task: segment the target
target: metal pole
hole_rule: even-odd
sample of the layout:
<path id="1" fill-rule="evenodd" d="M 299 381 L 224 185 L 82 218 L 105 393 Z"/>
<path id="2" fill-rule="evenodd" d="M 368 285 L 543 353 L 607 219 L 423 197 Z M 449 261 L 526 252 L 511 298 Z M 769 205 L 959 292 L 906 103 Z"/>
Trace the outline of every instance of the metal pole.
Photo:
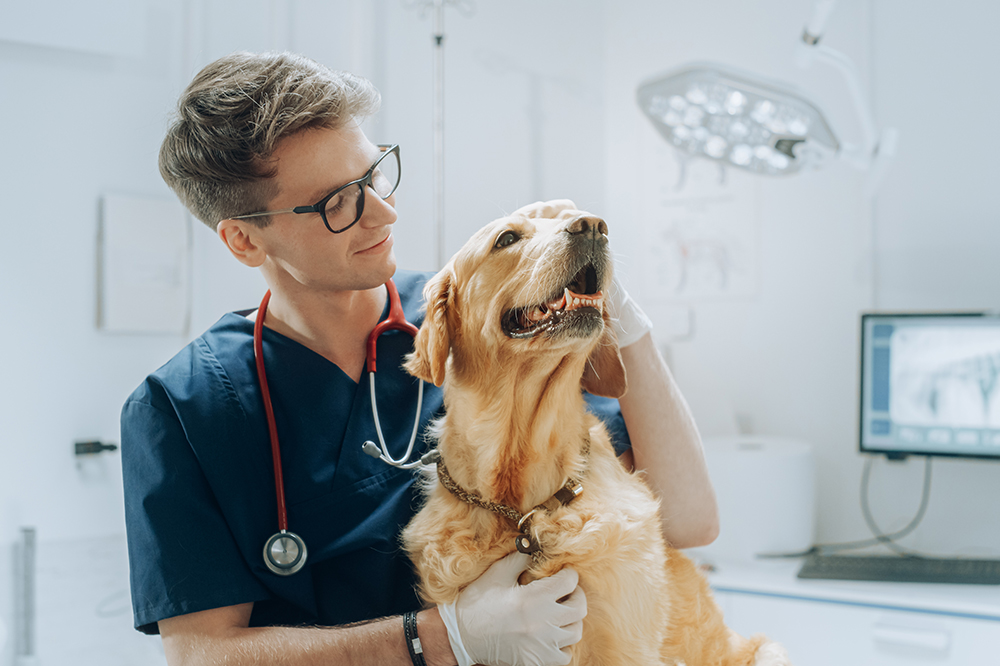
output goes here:
<path id="1" fill-rule="evenodd" d="M 17 568 L 15 614 L 16 627 L 15 642 L 15 665 L 20 666 L 27 666 L 34 663 L 35 649 L 35 576 L 36 532 L 35 528 L 21 528 L 22 537 L 17 549 L 16 558 Z"/>
<path id="2" fill-rule="evenodd" d="M 445 262 L 444 187 L 444 35 L 444 10 L 445 0 L 434 0 L 434 104 L 433 127 L 434 157 L 434 214 L 436 226 L 437 252 L 437 269 L 443 268 Z"/>

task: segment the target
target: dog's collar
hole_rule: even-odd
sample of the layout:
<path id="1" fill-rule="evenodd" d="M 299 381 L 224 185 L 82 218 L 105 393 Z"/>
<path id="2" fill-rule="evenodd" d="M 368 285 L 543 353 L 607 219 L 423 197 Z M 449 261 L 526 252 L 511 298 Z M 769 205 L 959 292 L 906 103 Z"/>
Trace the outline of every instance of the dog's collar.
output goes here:
<path id="1" fill-rule="evenodd" d="M 515 539 L 515 545 L 518 551 L 528 554 L 535 558 L 540 557 L 541 547 L 530 531 L 531 520 L 540 511 L 551 511 L 568 504 L 583 492 L 583 484 L 577 479 L 569 478 L 565 484 L 548 499 L 522 515 L 517 509 L 507 505 L 485 499 L 475 492 L 467 491 L 457 484 L 448 472 L 443 458 L 438 455 L 437 474 L 442 485 L 459 499 L 471 505 L 486 509 L 513 521 L 521 533 Z M 589 436 L 585 442 L 582 452 L 585 459 L 589 456 L 590 442 Z"/>

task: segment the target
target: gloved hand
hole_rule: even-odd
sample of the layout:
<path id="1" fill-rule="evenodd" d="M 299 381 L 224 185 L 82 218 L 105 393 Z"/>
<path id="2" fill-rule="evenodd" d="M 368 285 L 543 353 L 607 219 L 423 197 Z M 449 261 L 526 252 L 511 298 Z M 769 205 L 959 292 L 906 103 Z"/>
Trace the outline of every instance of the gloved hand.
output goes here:
<path id="1" fill-rule="evenodd" d="M 648 317 L 626 291 L 619 280 L 616 272 L 605 298 L 612 328 L 617 336 L 619 348 L 624 348 L 636 342 L 652 329 L 652 323 Z"/>
<path id="2" fill-rule="evenodd" d="M 577 643 L 582 637 L 582 621 L 587 612 L 586 596 L 578 584 L 578 575 L 573 569 L 565 568 L 550 577 L 536 580 L 526 585 L 519 585 L 518 577 L 528 566 L 530 559 L 526 554 L 515 552 L 496 562 L 478 579 L 461 592 L 455 602 L 437 606 L 448 631 L 448 636 L 459 666 L 482 664 L 493 666 L 565 666 L 571 660 L 567 648 Z M 567 599 L 560 604 L 558 600 L 568 595 Z"/>

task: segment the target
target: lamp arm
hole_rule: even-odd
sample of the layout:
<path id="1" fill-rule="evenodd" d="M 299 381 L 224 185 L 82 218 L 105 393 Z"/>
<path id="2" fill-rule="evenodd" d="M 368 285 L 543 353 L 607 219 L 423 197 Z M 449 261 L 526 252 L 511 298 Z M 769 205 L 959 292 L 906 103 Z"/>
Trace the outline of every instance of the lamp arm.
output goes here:
<path id="1" fill-rule="evenodd" d="M 805 27 L 803 35 L 803 41 L 811 45 L 817 43 L 824 33 L 826 24 L 836 4 L 836 0 L 817 0 L 811 17 Z"/>
<path id="2" fill-rule="evenodd" d="M 844 145 L 844 157 L 860 168 L 868 168 L 878 145 L 878 132 L 871 103 L 861 84 L 860 74 L 854 62 L 846 55 L 825 45 L 817 44 L 810 46 L 802 42 L 799 46 L 808 50 L 812 59 L 816 59 L 833 66 L 841 72 L 846 82 L 861 125 L 862 141 L 861 146 Z"/>
<path id="3" fill-rule="evenodd" d="M 886 160 L 894 152 L 896 135 L 895 130 L 887 128 L 880 134 L 875 119 L 872 105 L 861 83 L 861 76 L 853 60 L 841 52 L 819 43 L 836 0 L 817 0 L 810 20 L 806 23 L 801 40 L 797 43 L 795 61 L 799 67 L 805 69 L 816 60 L 832 65 L 841 72 L 846 82 L 861 126 L 862 144 L 842 143 L 841 156 L 855 166 L 864 169 L 870 168 L 876 159 Z"/>
<path id="4" fill-rule="evenodd" d="M 868 194 L 873 195 L 884 175 L 887 165 L 895 153 L 898 140 L 898 131 L 894 128 L 883 128 L 880 133 L 877 127 L 872 105 L 861 83 L 861 76 L 855 63 L 843 53 L 819 43 L 836 0 L 816 0 L 811 18 L 805 26 L 801 40 L 797 44 L 795 55 L 796 64 L 804 70 L 816 60 L 820 60 L 840 70 L 846 82 L 860 122 L 863 141 L 861 145 L 842 143 L 840 156 L 856 167 L 870 171 L 866 187 Z"/>

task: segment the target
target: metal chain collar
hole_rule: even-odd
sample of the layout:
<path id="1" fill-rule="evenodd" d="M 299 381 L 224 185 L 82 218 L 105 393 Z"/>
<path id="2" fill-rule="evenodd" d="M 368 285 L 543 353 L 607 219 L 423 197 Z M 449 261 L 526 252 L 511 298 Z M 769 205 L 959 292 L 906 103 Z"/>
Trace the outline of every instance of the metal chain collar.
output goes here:
<path id="1" fill-rule="evenodd" d="M 459 486 L 449 474 L 443 458 L 439 456 L 437 463 L 437 472 L 439 480 L 443 486 L 459 499 L 465 503 L 485 509 L 509 519 L 516 524 L 521 534 L 514 539 L 517 551 L 531 555 L 536 561 L 541 555 L 541 546 L 530 532 L 531 519 L 537 511 L 551 511 L 570 502 L 584 490 L 579 480 L 570 478 L 552 497 L 523 514 L 513 507 L 486 499 L 474 492 L 468 491 Z M 589 458 L 590 442 L 589 436 L 585 441 L 582 453 L 585 459 Z"/>

